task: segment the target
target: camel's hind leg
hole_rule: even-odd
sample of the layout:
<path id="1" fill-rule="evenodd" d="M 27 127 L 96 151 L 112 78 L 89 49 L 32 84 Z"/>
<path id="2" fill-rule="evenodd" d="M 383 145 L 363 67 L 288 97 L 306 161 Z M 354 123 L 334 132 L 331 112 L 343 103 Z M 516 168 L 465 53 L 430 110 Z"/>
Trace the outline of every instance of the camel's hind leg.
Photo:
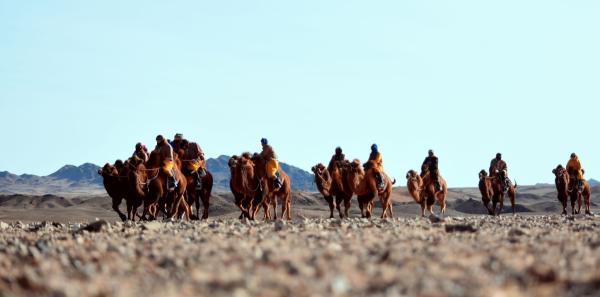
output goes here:
<path id="1" fill-rule="evenodd" d="M 345 197 L 344 198 L 345 215 L 346 218 L 349 218 L 349 211 L 351 207 L 351 195 L 349 198 Z"/>
<path id="2" fill-rule="evenodd" d="M 387 218 L 387 214 L 389 207 L 389 198 L 383 197 L 379 199 L 382 207 L 382 212 L 381 219 L 383 219 Z"/>
<path id="3" fill-rule="evenodd" d="M 342 207 L 343 197 L 336 195 L 335 198 L 335 207 L 338 211 L 340 218 L 344 218 L 344 215 L 342 211 Z M 331 217 L 332 219 L 333 217 L 333 212 Z"/>
<path id="4" fill-rule="evenodd" d="M 585 212 L 586 215 L 592 215 L 590 208 L 590 193 L 584 193 Z"/>
<path id="5" fill-rule="evenodd" d="M 440 205 L 440 216 L 443 220 L 444 217 L 446 208 L 445 195 L 443 192 L 439 192 L 438 194 L 437 192 L 437 197 L 436 197 Z"/>

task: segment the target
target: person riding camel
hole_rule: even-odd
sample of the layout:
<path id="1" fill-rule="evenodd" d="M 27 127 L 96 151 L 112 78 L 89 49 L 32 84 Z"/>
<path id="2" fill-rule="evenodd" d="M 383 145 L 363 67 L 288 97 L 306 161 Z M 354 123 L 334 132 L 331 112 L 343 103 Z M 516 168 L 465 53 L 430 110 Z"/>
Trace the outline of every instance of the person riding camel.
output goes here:
<path id="1" fill-rule="evenodd" d="M 180 146 L 180 154 L 183 160 L 185 160 L 187 165 L 183 166 L 182 170 L 184 174 L 190 176 L 192 174 L 196 184 L 196 189 L 198 190 L 202 189 L 202 179 L 206 174 L 205 161 L 204 154 L 200 146 L 196 143 L 192 143 L 191 147 L 188 140 L 182 139 Z"/>
<path id="2" fill-rule="evenodd" d="M 183 134 L 179 133 L 176 133 L 173 140 L 168 143 L 172 146 L 174 152 L 178 154 L 179 154 L 179 150 L 181 149 L 181 144 L 183 140 Z"/>
<path id="3" fill-rule="evenodd" d="M 143 161 L 144 163 L 148 161 L 149 157 L 146 146 L 141 143 L 138 142 L 135 146 L 135 150 L 132 156 L 133 157 L 137 157 Z"/>
<path id="4" fill-rule="evenodd" d="M 164 172 L 168 175 L 167 182 L 167 186 L 168 190 L 174 190 L 178 184 L 176 174 L 174 170 L 174 160 L 173 149 L 171 145 L 166 141 L 162 135 L 157 135 L 156 140 L 157 144 L 155 149 L 159 154 L 161 158 L 162 168 Z"/>
<path id="5" fill-rule="evenodd" d="M 438 192 L 442 190 L 441 185 L 439 181 L 438 156 L 435 156 L 434 151 L 430 149 L 428 152 L 428 156 L 425 159 L 422 165 L 422 166 L 426 166 L 430 175 L 430 178 L 434 181 L 435 185 L 435 189 L 437 193 Z M 425 177 L 423 176 L 427 173 L 423 171 L 421 173 L 421 177 Z"/>
<path id="6" fill-rule="evenodd" d="M 495 158 L 491 160 L 489 169 L 490 177 L 495 177 L 499 175 L 501 175 L 505 180 L 505 187 L 504 191 L 508 190 L 509 187 L 511 183 L 510 179 L 508 176 L 508 171 L 506 162 L 503 159 L 502 161 L 502 157 L 501 153 L 497 153 Z"/>
<path id="7" fill-rule="evenodd" d="M 386 186 L 385 185 L 384 179 L 382 174 L 384 171 L 382 157 L 381 153 L 379 152 L 377 144 L 373 144 L 371 147 L 371 152 L 368 159 L 367 164 L 372 164 L 377 171 L 375 175 L 378 184 L 378 188 L 382 189 Z"/>
<path id="8" fill-rule="evenodd" d="M 330 161 L 328 166 L 328 170 L 331 171 L 334 166 L 334 165 L 338 165 L 338 166 L 345 161 L 346 161 L 345 156 L 342 152 L 342 150 L 339 146 L 335 149 L 335 153 L 332 157 Z"/>
<path id="9" fill-rule="evenodd" d="M 261 138 L 262 152 L 258 155 L 266 161 L 266 169 L 267 177 L 273 180 L 274 186 L 275 189 L 279 189 L 282 185 L 281 179 L 279 173 L 279 165 L 276 154 L 273 149 L 271 145 L 268 144 L 268 140 L 265 138 Z"/>
<path id="10" fill-rule="evenodd" d="M 576 178 L 576 179 L 578 183 L 578 190 L 581 191 L 583 190 L 584 182 L 584 172 L 580 161 L 578 157 L 575 153 L 572 153 L 568 162 L 567 161 L 566 169 L 570 177 Z"/>

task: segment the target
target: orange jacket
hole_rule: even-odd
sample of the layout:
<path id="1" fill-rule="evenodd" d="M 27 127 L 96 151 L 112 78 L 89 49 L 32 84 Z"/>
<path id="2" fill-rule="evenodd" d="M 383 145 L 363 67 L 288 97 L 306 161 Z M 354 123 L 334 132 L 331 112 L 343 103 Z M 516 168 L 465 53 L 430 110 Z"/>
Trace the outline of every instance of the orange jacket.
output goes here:
<path id="1" fill-rule="evenodd" d="M 566 169 L 568 173 L 574 172 L 576 173 L 576 177 L 579 181 L 584 179 L 583 175 L 582 166 L 580 160 L 576 157 L 571 159 L 567 162 Z"/>

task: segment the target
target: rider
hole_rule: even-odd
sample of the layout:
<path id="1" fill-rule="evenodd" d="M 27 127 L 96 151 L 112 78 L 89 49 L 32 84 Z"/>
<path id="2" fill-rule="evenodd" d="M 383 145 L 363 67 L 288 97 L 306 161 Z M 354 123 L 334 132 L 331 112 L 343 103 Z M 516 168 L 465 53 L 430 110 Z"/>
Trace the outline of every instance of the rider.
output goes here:
<path id="1" fill-rule="evenodd" d="M 441 190 L 441 185 L 439 181 L 439 177 L 438 160 L 437 156 L 435 156 L 434 151 L 430 149 L 428 152 L 428 157 L 426 157 L 422 165 L 427 167 L 431 177 L 435 184 L 435 188 L 436 192 L 442 191 Z M 425 172 L 421 172 L 421 177 L 425 176 Z"/>
<path id="2" fill-rule="evenodd" d="M 578 183 L 578 188 L 580 191 L 583 189 L 584 183 L 584 179 L 582 166 L 580 161 L 578 157 L 575 153 L 572 153 L 568 162 L 567 161 L 566 169 L 569 175 L 572 177 L 576 178 L 576 179 Z"/>
<path id="3" fill-rule="evenodd" d="M 135 156 L 141 159 L 144 163 L 148 161 L 149 158 L 146 146 L 139 142 L 135 145 L 135 150 L 132 156 L 132 157 Z"/>
<path id="4" fill-rule="evenodd" d="M 259 156 L 266 161 L 266 171 L 268 179 L 273 179 L 274 184 L 274 188 L 277 189 L 281 187 L 282 185 L 281 179 L 279 173 L 279 165 L 276 154 L 266 138 L 261 139 L 262 150 Z"/>
<path id="5" fill-rule="evenodd" d="M 378 151 L 378 147 L 377 144 L 372 144 L 371 148 L 371 152 L 369 156 L 367 164 L 372 163 L 375 168 L 378 172 L 375 175 L 376 181 L 377 179 L 378 186 L 380 189 L 385 187 L 385 185 L 383 177 L 381 173 L 384 172 L 382 157 L 381 153 Z"/>
<path id="6" fill-rule="evenodd" d="M 490 177 L 494 177 L 498 175 L 502 172 L 505 180 L 505 187 L 507 187 L 508 188 L 511 183 L 511 182 L 508 176 L 507 164 L 503 159 L 502 161 L 502 157 L 501 153 L 497 153 L 495 158 L 491 160 L 490 165 L 489 171 L 490 173 Z"/>
<path id="7" fill-rule="evenodd" d="M 328 170 L 331 170 L 336 163 L 341 163 L 345 161 L 345 156 L 342 152 L 342 151 L 341 147 L 337 147 L 335 150 L 335 154 L 332 157 L 330 161 L 328 166 Z"/>
<path id="8" fill-rule="evenodd" d="M 180 155 L 182 159 L 188 161 L 187 166 L 184 166 L 182 169 L 186 175 L 193 175 L 194 179 L 196 183 L 196 189 L 199 190 L 202 188 L 202 179 L 206 174 L 204 154 L 200 146 L 195 143 L 191 143 L 186 139 L 182 139 L 180 146 Z M 190 151 L 193 149 L 197 149 L 197 151 Z"/>
<path id="9" fill-rule="evenodd" d="M 176 188 L 178 184 L 177 178 L 174 169 L 174 162 L 173 149 L 171 145 L 166 141 L 162 135 L 157 135 L 156 140 L 157 144 L 155 149 L 159 154 L 161 158 L 162 167 L 163 171 L 167 174 L 168 178 L 167 179 L 167 186 L 168 190 L 172 190 Z"/>
<path id="10" fill-rule="evenodd" d="M 181 149 L 181 144 L 183 140 L 183 135 L 180 133 L 176 133 L 172 142 L 171 140 L 169 143 L 172 147 L 174 152 L 178 154 L 179 154 L 179 150 Z"/>

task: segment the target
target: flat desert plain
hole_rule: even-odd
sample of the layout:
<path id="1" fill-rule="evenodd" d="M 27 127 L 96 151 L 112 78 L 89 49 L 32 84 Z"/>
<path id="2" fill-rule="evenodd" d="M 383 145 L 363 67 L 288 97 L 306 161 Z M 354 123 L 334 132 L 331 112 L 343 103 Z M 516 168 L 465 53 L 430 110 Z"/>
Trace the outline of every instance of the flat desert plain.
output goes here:
<path id="1" fill-rule="evenodd" d="M 409 296 L 600 296 L 600 216 L 559 216 L 561 208 L 552 187 L 521 187 L 517 196 L 517 215 L 507 214 L 497 217 L 486 216 L 476 189 L 452 189 L 449 196 L 447 216 L 443 223 L 418 216 L 419 210 L 402 187 L 394 190 L 394 219 L 360 219 L 355 200 L 350 219 L 328 219 L 328 208 L 321 197 L 314 193 L 293 193 L 292 222 L 274 221 L 270 222 L 239 220 L 230 194 L 215 194 L 211 200 L 210 217 L 208 221 L 142 222 L 120 222 L 110 208 L 110 199 L 104 196 L 86 197 L 30 196 L 22 195 L 0 196 L 0 296 Z M 592 196 L 592 212 L 598 213 L 597 196 Z"/>

